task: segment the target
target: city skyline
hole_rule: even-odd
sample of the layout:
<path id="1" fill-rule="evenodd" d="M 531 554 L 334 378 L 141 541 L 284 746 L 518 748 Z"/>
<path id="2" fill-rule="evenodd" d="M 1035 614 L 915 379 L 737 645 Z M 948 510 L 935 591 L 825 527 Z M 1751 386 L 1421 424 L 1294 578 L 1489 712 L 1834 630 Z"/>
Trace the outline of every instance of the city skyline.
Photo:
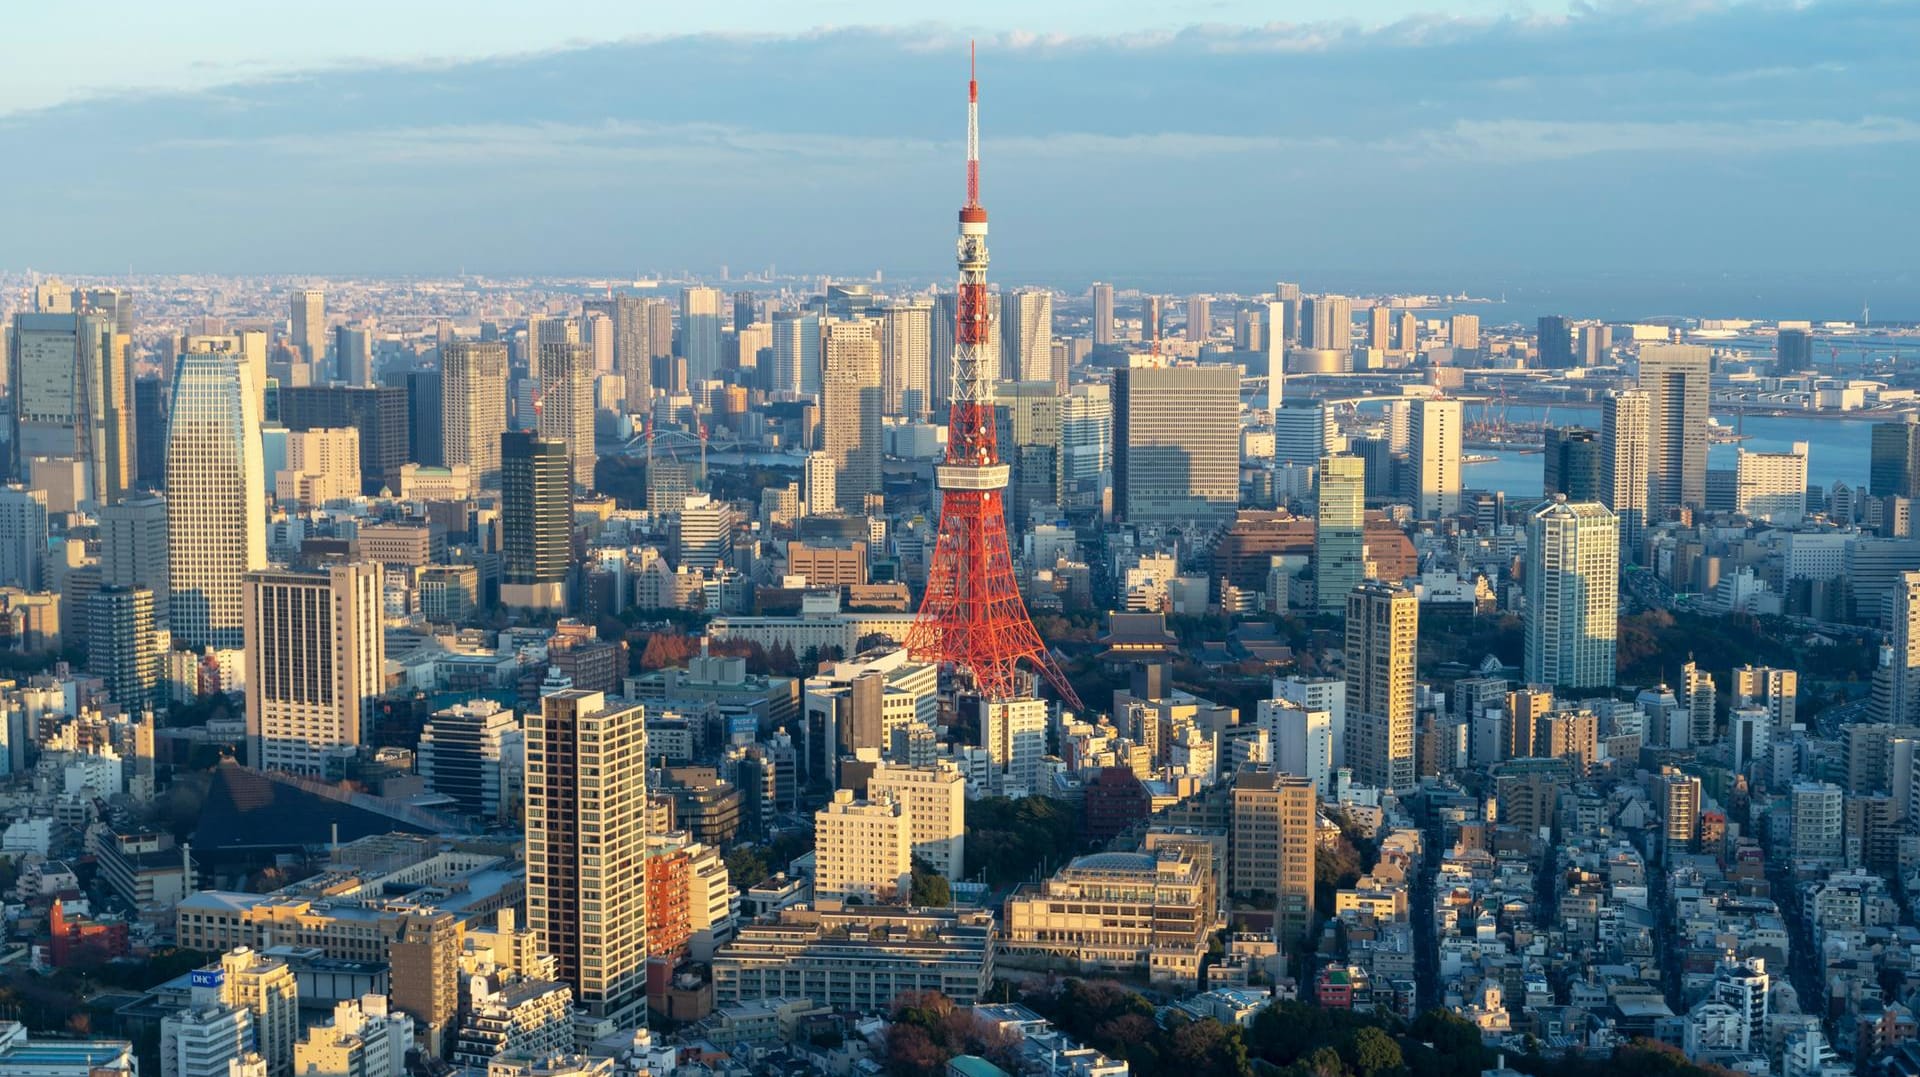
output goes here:
<path id="1" fill-rule="evenodd" d="M 1871 303 L 1886 317 L 1913 316 L 1897 206 L 1920 127 L 1900 117 L 1914 78 L 1891 45 L 1915 32 L 1915 15 L 1888 7 L 1832 2 L 1790 9 L 1750 4 L 1656 16 L 1642 9 L 1606 7 L 1563 16 L 1433 16 L 1382 23 L 1215 24 L 1155 32 L 982 34 L 992 165 L 986 194 L 1006 228 L 1000 282 L 1081 285 L 1146 261 L 1142 283 L 1160 290 L 1245 290 L 1284 274 L 1348 292 L 1362 279 L 1388 290 L 1549 292 L 1578 314 L 1655 313 L 1780 305 L 1792 294 L 1831 318 Z M 93 197 L 52 198 L 56 176 L 16 173 L 0 191 L 47 208 L 13 233 L 8 262 L 89 274 L 121 270 L 451 275 L 460 271 L 607 274 L 761 269 L 941 278 L 939 211 L 953 198 L 954 120 L 938 87 L 958 71 L 967 31 L 934 24 L 587 42 L 506 56 L 380 62 L 272 75 L 206 90 L 123 91 L 14 112 L 0 141 L 69 150 Z M 143 234 L 92 238 L 78 207 L 105 203 L 155 221 Z M 103 165 L 128 156 L 157 166 L 128 171 Z M 1582 228 L 1556 224 L 1575 205 Z M 583 212 L 606 227 L 579 229 Z"/>

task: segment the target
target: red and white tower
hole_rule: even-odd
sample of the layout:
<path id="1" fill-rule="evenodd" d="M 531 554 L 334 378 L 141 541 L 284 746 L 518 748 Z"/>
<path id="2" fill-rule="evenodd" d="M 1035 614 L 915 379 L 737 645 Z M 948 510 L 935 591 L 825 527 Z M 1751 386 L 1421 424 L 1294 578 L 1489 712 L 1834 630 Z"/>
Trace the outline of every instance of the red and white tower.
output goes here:
<path id="1" fill-rule="evenodd" d="M 935 474 L 942 497 L 939 534 L 931 557 L 928 585 L 906 645 L 915 657 L 950 665 L 970 678 L 981 696 L 1006 700 L 1020 695 L 1018 667 L 1023 661 L 1048 680 L 1066 703 L 1079 710 L 1080 702 L 1037 634 L 1017 587 L 1009 545 L 1003 499 L 1011 472 L 998 456 L 993 401 L 994 366 L 989 351 L 991 304 L 986 284 L 988 216 L 979 201 L 977 83 L 970 68 L 965 203 L 959 213 L 958 281 L 947 455 Z"/>

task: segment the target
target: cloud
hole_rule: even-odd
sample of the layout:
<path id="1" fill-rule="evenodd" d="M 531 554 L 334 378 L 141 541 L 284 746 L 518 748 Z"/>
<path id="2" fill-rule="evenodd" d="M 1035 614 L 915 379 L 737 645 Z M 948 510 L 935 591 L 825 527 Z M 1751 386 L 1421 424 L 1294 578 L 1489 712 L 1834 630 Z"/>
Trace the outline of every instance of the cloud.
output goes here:
<path id="1" fill-rule="evenodd" d="M 998 274 L 1090 278 L 1155 273 L 1253 285 L 1286 271 L 1439 286 L 1508 275 L 1644 270 L 1650 248 L 1673 253 L 1662 264 L 1779 265 L 1799 273 L 1897 273 L 1920 228 L 1907 203 L 1920 129 L 1920 6 L 1852 1 L 1593 5 L 1563 16 L 1418 17 L 1376 27 L 1350 22 L 1202 25 L 1151 33 L 1077 36 L 1010 31 L 981 35 L 983 155 Z M 171 268 L 423 273 L 461 263 L 501 271 L 552 272 L 737 264 L 944 274 L 959 166 L 967 30 L 932 25 L 638 38 L 478 60 L 362 65 L 241 82 L 203 93 L 124 95 L 0 117 L 0 151 L 10 160 L 61 164 L 0 172 L 0 199 L 35 208 L 10 226 L 5 257 L 15 263 L 83 270 L 128 262 Z"/>

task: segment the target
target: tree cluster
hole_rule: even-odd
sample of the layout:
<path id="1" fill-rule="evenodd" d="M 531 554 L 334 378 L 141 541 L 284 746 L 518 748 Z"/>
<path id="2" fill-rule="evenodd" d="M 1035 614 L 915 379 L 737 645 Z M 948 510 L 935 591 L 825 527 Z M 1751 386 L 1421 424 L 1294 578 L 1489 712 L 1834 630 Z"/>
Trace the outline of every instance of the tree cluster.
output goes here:
<path id="1" fill-rule="evenodd" d="M 1004 1069 L 1013 1070 L 1013 1054 L 1020 1040 L 1016 1034 L 1004 1033 L 938 992 L 903 995 L 898 1001 L 886 1037 L 885 1062 L 888 1073 L 897 1077 L 944 1077 L 948 1061 L 959 1055 L 968 1054 L 983 1057 Z"/>
<path id="2" fill-rule="evenodd" d="M 1030 796 L 1015 800 L 1002 797 L 983 798 L 967 804 L 966 878 L 983 877 L 992 886 L 1002 886 L 1030 879 L 1038 869 L 1056 867 L 1079 850 L 1081 844 L 1079 812 L 1062 800 L 1043 796 Z"/>

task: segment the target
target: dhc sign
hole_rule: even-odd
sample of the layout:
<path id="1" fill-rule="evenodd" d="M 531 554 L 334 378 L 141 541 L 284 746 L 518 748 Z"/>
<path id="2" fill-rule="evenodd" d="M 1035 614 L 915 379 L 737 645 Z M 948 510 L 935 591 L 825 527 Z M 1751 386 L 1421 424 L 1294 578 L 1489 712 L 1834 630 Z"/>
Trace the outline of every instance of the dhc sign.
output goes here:
<path id="1" fill-rule="evenodd" d="M 222 986 L 224 979 L 224 970 L 220 969 L 204 970 L 195 970 L 190 973 L 190 988 L 218 988 Z"/>

